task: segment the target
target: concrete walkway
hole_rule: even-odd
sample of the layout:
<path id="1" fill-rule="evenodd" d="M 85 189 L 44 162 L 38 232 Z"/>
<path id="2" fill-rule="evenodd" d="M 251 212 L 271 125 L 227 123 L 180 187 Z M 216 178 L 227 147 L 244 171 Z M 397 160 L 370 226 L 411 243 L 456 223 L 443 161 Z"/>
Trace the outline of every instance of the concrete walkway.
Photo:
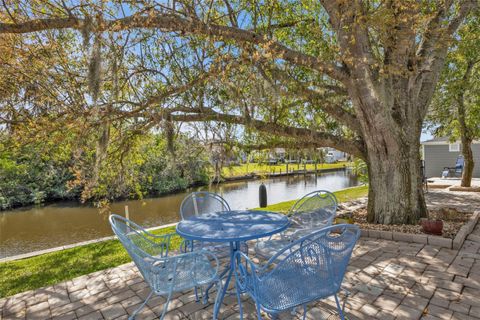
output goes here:
<path id="1" fill-rule="evenodd" d="M 480 192 L 451 191 L 443 190 L 430 189 L 425 195 L 426 202 L 429 209 L 444 207 L 456 208 L 458 211 L 472 212 L 480 209 Z"/>
<path id="2" fill-rule="evenodd" d="M 439 248 L 427 245 L 380 240 L 361 239 L 354 252 L 344 284 L 352 293 L 346 308 L 350 319 L 480 319 L 480 223 L 458 251 Z M 80 277 L 57 285 L 23 293 L 0 300 L 1 319 L 126 319 L 128 314 L 132 312 L 148 293 L 148 289 L 133 264 L 127 264 L 122 266 Z M 211 319 L 212 304 L 195 303 L 193 291 L 177 295 L 171 304 L 166 319 Z M 154 319 L 161 313 L 164 298 L 158 297 L 151 300 L 138 319 Z M 308 315 L 309 319 L 327 318 L 333 301 L 329 300 L 325 304 L 319 303 L 310 306 Z M 236 319 L 238 307 L 234 297 L 227 297 L 221 312 L 220 319 Z M 255 319 L 254 307 L 249 297 L 244 297 L 244 308 L 248 314 L 245 319 Z M 285 313 L 281 319 L 297 318 Z"/>
<path id="3" fill-rule="evenodd" d="M 437 185 L 435 184 L 441 185 L 460 186 L 461 184 L 461 178 L 458 177 L 446 178 L 437 177 L 427 178 L 429 185 Z M 472 178 L 471 182 L 472 186 L 480 186 L 480 178 Z"/>

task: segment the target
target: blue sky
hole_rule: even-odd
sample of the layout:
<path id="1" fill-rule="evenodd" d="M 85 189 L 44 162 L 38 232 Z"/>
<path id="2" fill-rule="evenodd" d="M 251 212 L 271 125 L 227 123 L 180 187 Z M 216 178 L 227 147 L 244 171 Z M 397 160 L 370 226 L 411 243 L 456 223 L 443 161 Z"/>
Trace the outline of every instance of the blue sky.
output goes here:
<path id="1" fill-rule="evenodd" d="M 420 139 L 422 142 L 433 138 L 433 135 L 429 132 L 422 132 L 421 137 L 421 139 Z"/>

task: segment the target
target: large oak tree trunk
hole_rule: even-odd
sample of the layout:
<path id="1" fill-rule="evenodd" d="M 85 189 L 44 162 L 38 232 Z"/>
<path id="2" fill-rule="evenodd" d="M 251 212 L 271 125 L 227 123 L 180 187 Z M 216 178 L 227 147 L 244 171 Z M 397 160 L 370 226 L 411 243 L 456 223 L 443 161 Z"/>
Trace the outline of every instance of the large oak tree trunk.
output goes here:
<path id="1" fill-rule="evenodd" d="M 417 223 L 419 218 L 426 217 L 427 212 L 423 192 L 419 150 L 419 142 L 403 145 L 399 148 L 393 147 L 386 144 L 380 146 L 376 145 L 374 150 L 369 150 L 368 154 L 369 184 L 368 221 L 372 223 L 389 224 L 413 224 Z"/>
<path id="2" fill-rule="evenodd" d="M 472 140 L 464 136 L 462 136 L 462 153 L 464 157 L 464 162 L 465 160 L 464 166 L 461 183 L 462 188 L 463 187 L 470 187 L 473 174 L 474 165 L 474 161 L 473 154 L 471 146 L 472 142 Z"/>
<path id="3" fill-rule="evenodd" d="M 376 99 L 375 91 L 365 90 L 358 100 L 356 107 L 361 110 L 362 122 L 362 136 L 366 149 L 366 160 L 369 172 L 369 186 L 368 221 L 372 223 L 385 224 L 416 224 L 420 218 L 428 216 L 423 191 L 420 151 L 420 138 L 422 123 L 422 119 L 419 115 L 419 107 L 403 92 L 408 92 L 408 84 L 401 91 L 402 83 L 400 82 L 397 87 L 391 86 L 398 90 L 391 90 L 387 94 L 385 89 L 383 99 Z"/>

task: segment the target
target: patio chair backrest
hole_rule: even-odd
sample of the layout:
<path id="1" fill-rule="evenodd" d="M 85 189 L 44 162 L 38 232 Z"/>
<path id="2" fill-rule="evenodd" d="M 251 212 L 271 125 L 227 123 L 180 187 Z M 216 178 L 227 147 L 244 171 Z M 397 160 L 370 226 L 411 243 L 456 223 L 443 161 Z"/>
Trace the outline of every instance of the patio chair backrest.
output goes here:
<path id="1" fill-rule="evenodd" d="M 463 170 L 464 164 L 464 159 L 463 155 L 461 155 L 457 157 L 455 168 L 456 172 L 461 172 Z"/>
<path id="2" fill-rule="evenodd" d="M 337 293 L 339 290 L 355 245 L 360 235 L 359 226 L 347 224 L 340 224 L 327 227 L 299 239 L 276 254 L 269 262 L 274 266 L 261 280 L 261 284 L 258 288 L 262 304 L 273 310 L 285 310 L 295 305 L 302 304 Z M 272 298 L 271 292 L 291 295 L 284 302 L 293 305 L 278 305 L 282 299 Z M 294 282 L 305 284 L 302 286 L 289 284 Z M 262 298 L 262 292 L 266 293 Z"/>
<path id="3" fill-rule="evenodd" d="M 180 206 L 180 213 L 182 220 L 188 219 L 193 216 L 211 212 L 230 211 L 230 207 L 224 198 L 217 194 L 209 192 L 193 192 L 186 197 L 182 202 Z"/>
<path id="4" fill-rule="evenodd" d="M 290 217 L 291 215 L 293 221 L 299 224 L 303 227 L 315 227 L 316 224 L 324 224 L 331 225 L 335 216 L 337 207 L 337 200 L 334 194 L 328 191 L 322 190 L 314 191 L 304 196 L 293 205 L 288 214 Z"/>
<path id="5" fill-rule="evenodd" d="M 426 179 L 426 173 L 425 160 L 420 160 L 420 168 L 422 177 L 422 181 Z"/>
<path id="6" fill-rule="evenodd" d="M 151 238 L 146 230 L 132 221 L 116 214 L 112 214 L 109 218 L 110 223 L 113 231 L 129 254 L 146 281 L 150 283 L 151 276 L 150 272 L 152 264 L 156 261 L 153 257 L 159 258 L 168 256 L 168 242 L 164 243 L 157 243 Z"/>

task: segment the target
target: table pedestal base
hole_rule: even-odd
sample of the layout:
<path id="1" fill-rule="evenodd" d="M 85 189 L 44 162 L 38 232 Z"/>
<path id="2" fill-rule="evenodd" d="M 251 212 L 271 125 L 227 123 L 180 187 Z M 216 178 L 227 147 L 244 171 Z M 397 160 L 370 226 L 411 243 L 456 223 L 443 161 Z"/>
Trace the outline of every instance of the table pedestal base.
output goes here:
<path id="1" fill-rule="evenodd" d="M 233 281 L 235 281 L 235 291 L 237 298 L 239 307 L 239 311 L 242 319 L 243 311 L 241 300 L 241 294 L 237 285 L 236 278 L 234 274 L 235 270 L 235 265 L 234 256 L 236 252 L 240 250 L 240 242 L 230 242 L 230 265 L 222 272 L 221 277 L 222 278 L 226 276 L 226 280 L 224 285 L 222 286 L 221 291 L 216 294 L 220 294 L 219 302 L 214 309 L 214 319 L 217 318 L 219 310 L 223 301 L 225 295 L 229 287 L 232 277 L 234 277 Z M 208 300 L 208 291 L 211 287 L 211 284 L 207 289 L 205 298 Z"/>

